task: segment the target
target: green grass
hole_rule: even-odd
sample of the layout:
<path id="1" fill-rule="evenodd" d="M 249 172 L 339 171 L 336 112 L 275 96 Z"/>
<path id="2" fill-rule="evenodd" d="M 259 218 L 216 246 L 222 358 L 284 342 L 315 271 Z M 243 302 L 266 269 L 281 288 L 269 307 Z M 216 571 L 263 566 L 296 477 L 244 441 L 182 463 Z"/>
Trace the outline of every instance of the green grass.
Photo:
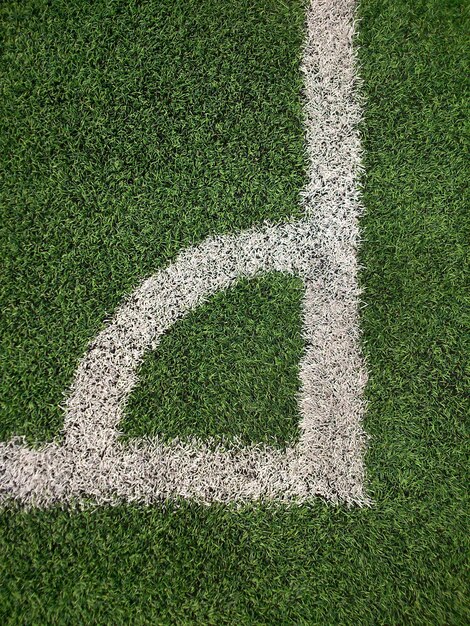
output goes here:
<path id="1" fill-rule="evenodd" d="M 299 213 L 298 194 L 304 179 L 303 119 L 298 94 L 302 84 L 298 69 L 301 52 L 303 16 L 300 0 L 289 1 L 288 5 L 269 0 L 222 3 L 210 0 L 173 0 L 132 3 L 125 1 L 71 2 L 37 0 L 26 2 L 4 2 L 0 8 L 3 27 L 1 130 L 0 152 L 6 174 L 1 201 L 0 247 L 5 251 L 0 294 L 3 314 L 0 324 L 3 357 L 0 367 L 0 438 L 22 433 L 31 442 L 53 438 L 60 429 L 64 417 L 59 407 L 77 364 L 87 346 L 120 301 L 143 279 L 174 258 L 183 247 L 200 242 L 208 235 L 242 229 L 266 219 L 278 221 Z M 274 350 L 272 346 L 255 357 L 263 362 L 273 405 L 285 405 L 276 363 L 267 366 Z M 275 307 L 265 319 L 267 337 L 285 325 L 283 308 Z M 183 347 L 198 339 L 186 323 L 177 341 Z M 205 350 L 210 369 L 211 356 L 217 352 L 219 335 L 207 338 Z M 287 366 L 287 390 L 298 385 L 297 371 Z M 296 281 L 286 279 L 286 289 L 291 292 L 291 307 L 297 304 Z M 220 406 L 220 422 L 231 421 L 233 408 Z M 266 308 L 254 291 L 251 305 Z M 288 425 L 272 435 L 280 440 L 289 429 Z M 228 381 L 227 393 L 235 397 L 238 389 Z M 244 386 L 258 384 L 255 375 Z M 296 345 L 289 360 L 297 358 Z M 247 416 L 247 431 L 254 419 Z M 265 418 L 262 407 L 254 411 Z"/>
<path id="2" fill-rule="evenodd" d="M 164 337 L 158 349 L 149 354 L 139 373 L 140 380 L 132 394 L 122 428 L 127 436 L 159 435 L 165 439 L 187 436 L 236 438 L 246 444 L 263 441 L 281 447 L 287 442 L 294 442 L 298 435 L 299 414 L 297 404 L 297 393 L 299 389 L 298 368 L 303 348 L 301 310 L 302 282 L 281 274 L 272 274 L 253 280 L 243 280 L 226 293 L 219 293 L 180 322 Z"/>
<path id="3" fill-rule="evenodd" d="M 367 459 L 372 509 L 348 509 L 318 502 L 311 506 L 231 509 L 185 504 L 164 509 L 123 506 L 111 510 L 4 512 L 0 520 L 0 611 L 6 624 L 468 624 L 468 406 L 464 405 L 466 332 L 464 277 L 469 273 L 465 248 L 469 244 L 467 170 L 464 156 L 468 139 L 466 46 L 469 20 L 463 0 L 362 0 L 359 38 L 366 111 L 362 128 L 367 175 L 364 180 L 364 242 L 360 261 L 367 305 L 361 315 L 370 374 L 366 428 L 371 437 Z M 8 112 L 4 296 L 9 301 L 1 436 L 21 431 L 34 439 L 57 432 L 57 402 L 86 343 L 135 279 L 174 257 L 180 246 L 200 240 L 208 233 L 241 228 L 268 216 L 276 220 L 296 212 L 297 190 L 302 184 L 303 153 L 296 95 L 301 5 L 288 3 L 146 3 L 124 11 L 124 3 L 95 3 L 92 8 L 45 3 L 4 3 L 4 23 L 8 14 L 18 14 L 6 28 L 6 97 L 1 106 Z M 206 329 L 211 350 L 194 375 L 210 371 L 211 355 L 217 355 L 216 341 L 248 340 L 250 322 L 236 319 L 237 312 L 254 302 L 253 316 L 267 332 L 295 319 L 299 291 L 275 280 L 244 285 L 193 314 L 164 339 L 162 360 L 142 366 L 151 388 L 136 390 L 133 403 L 143 417 L 157 377 L 172 367 L 184 381 L 184 366 L 174 354 L 184 354 L 186 340 L 202 341 Z M 210 81 L 188 71 L 181 79 L 188 89 L 177 90 L 200 103 L 198 126 L 187 111 L 199 113 L 192 101 L 174 99 L 170 87 L 193 46 L 198 57 L 194 68 L 224 68 L 225 78 L 233 77 L 233 92 L 210 91 Z M 204 106 L 210 119 L 225 105 L 239 123 L 228 124 L 221 136 L 232 147 L 232 161 L 214 158 L 218 144 L 208 120 L 205 136 L 203 131 Z M 167 99 L 155 107 L 155 93 L 141 91 L 163 80 L 162 58 L 167 60 Z M 242 75 L 257 97 L 251 110 L 235 87 Z M 285 367 L 299 348 L 294 329 L 289 336 Z M 196 191 L 213 155 L 212 183 Z M 180 104 L 178 122 L 157 121 Z M 167 24 L 167 30 L 151 29 L 153 11 Z M 265 296 L 278 303 L 276 316 L 266 314 Z M 198 23 L 190 33 L 181 26 L 185 6 L 191 23 Z M 184 145 L 184 162 L 172 157 L 171 146 Z M 216 324 L 228 318 L 233 326 L 226 336 Z M 260 148 L 259 159 L 250 159 L 242 149 Z M 154 133 L 165 134 L 161 157 Z M 175 421 L 183 417 L 182 399 L 175 408 Z M 211 44 L 225 42 L 226 58 Z M 220 403 L 223 391 L 214 391 L 210 402 Z M 292 372 L 285 376 L 293 390 L 297 382 Z M 184 397 L 184 384 L 175 386 L 175 396 Z M 200 411 L 201 396 L 190 399 Z M 242 201 L 228 190 L 241 189 Z"/>

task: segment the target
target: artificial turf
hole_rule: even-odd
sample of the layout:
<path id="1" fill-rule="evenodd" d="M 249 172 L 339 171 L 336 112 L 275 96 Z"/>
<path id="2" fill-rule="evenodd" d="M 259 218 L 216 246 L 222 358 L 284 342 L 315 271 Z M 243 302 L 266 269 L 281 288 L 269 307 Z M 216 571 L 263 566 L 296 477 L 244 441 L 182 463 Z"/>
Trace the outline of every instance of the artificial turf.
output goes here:
<path id="1" fill-rule="evenodd" d="M 139 382 L 133 391 L 121 427 L 125 437 L 156 435 L 167 440 L 184 437 L 236 439 L 246 445 L 255 442 L 264 442 L 279 447 L 295 442 L 299 433 L 298 424 L 300 419 L 297 402 L 299 386 L 298 367 L 303 351 L 301 308 L 303 290 L 302 281 L 277 272 L 251 280 L 245 279 L 228 291 L 219 293 L 176 325 L 162 341 L 156 350 L 148 355 L 139 372 Z"/>
<path id="2" fill-rule="evenodd" d="M 0 297 L 4 314 L 0 323 L 2 345 L 0 437 L 22 434 L 32 443 L 56 436 L 64 419 L 60 406 L 81 355 L 120 301 L 145 278 L 170 261 L 183 248 L 200 242 L 208 235 L 236 231 L 268 219 L 278 222 L 300 213 L 298 198 L 305 174 L 299 64 L 303 34 L 303 9 L 299 0 L 284 5 L 270 0 L 223 3 L 208 0 L 66 2 L 4 2 L 0 8 L 4 32 L 2 57 L 1 152 L 5 174 L 2 197 L 0 244 L 4 254 Z M 270 402 L 282 417 L 286 391 L 298 386 L 297 369 L 284 365 L 279 371 L 272 345 L 262 346 L 256 358 L 263 363 L 262 403 L 242 415 L 237 427 L 241 437 L 261 429 L 254 423 L 267 418 Z M 275 337 L 286 324 L 283 305 L 266 306 L 268 296 L 244 289 L 255 319 L 264 306 L 265 335 Z M 223 380 L 226 370 L 212 367 L 221 333 L 206 336 L 201 373 Z M 183 322 L 168 342 L 176 353 L 197 340 L 198 330 Z M 245 371 L 244 388 L 259 386 L 261 379 L 247 356 L 241 366 Z M 168 433 L 177 431 L 183 418 L 176 403 L 167 416 Z M 220 429 L 233 418 L 233 405 L 219 400 Z M 287 307 L 298 306 L 298 287 L 294 278 L 283 279 L 291 300 Z M 205 414 L 204 397 L 197 377 L 190 391 Z M 275 439 L 293 430 L 290 406 Z M 237 397 L 238 382 L 229 376 L 224 379 L 225 394 Z M 150 381 L 158 381 L 168 362 L 155 363 Z M 193 364 L 189 359 L 171 385 L 195 376 L 183 368 Z M 219 299 L 236 320 L 240 313 L 223 294 Z M 131 433 L 143 418 L 130 412 L 127 423 Z M 297 338 L 288 362 L 298 360 Z M 289 332 L 300 334 L 299 324 Z"/>
<path id="3" fill-rule="evenodd" d="M 358 42 L 366 110 L 362 129 L 365 169 L 362 262 L 364 348 L 370 374 L 366 428 L 371 437 L 366 460 L 372 508 L 348 509 L 319 502 L 305 507 L 251 506 L 236 510 L 183 503 L 177 508 L 123 506 L 82 511 L 4 511 L 1 516 L 0 610 L 4 623 L 311 624 L 467 624 L 470 620 L 466 571 L 468 567 L 468 407 L 464 405 L 466 344 L 464 302 L 469 222 L 465 154 L 468 100 L 466 50 L 468 11 L 463 0 L 361 0 Z M 54 435 L 60 427 L 59 400 L 86 345 L 119 300 L 139 279 L 174 257 L 180 248 L 213 232 L 230 231 L 267 218 L 279 220 L 296 213 L 304 168 L 298 75 L 303 9 L 301 3 L 255 2 L 84 3 L 8 2 L 2 4 L 4 86 L 2 139 L 6 173 L 2 209 L 4 332 L 1 435 L 26 434 L 32 441 Z M 292 438 L 293 413 L 287 395 L 297 384 L 292 360 L 298 353 L 298 286 L 272 277 L 218 296 L 168 334 L 159 360 L 150 357 L 143 367 L 144 383 L 133 393 L 127 432 L 142 435 L 149 402 L 171 404 L 163 388 L 153 397 L 158 377 L 166 376 L 176 398 L 172 422 L 180 428 L 188 400 L 195 415 L 207 402 L 195 390 L 206 371 L 217 382 L 207 407 L 224 405 L 224 395 L 238 390 L 236 373 L 224 393 L 214 360 L 225 359 L 227 341 L 240 375 L 246 369 L 238 403 L 251 383 L 264 385 L 252 410 L 262 417 L 267 388 L 285 409 L 283 425 L 272 423 L 270 437 Z M 279 358 L 279 335 L 287 331 L 282 391 L 274 389 L 278 369 L 263 358 Z M 209 428 L 234 436 L 232 406 Z M 262 436 L 246 411 L 240 417 L 239 433 Z M 189 339 L 209 347 L 199 363 L 186 351 Z M 247 321 L 237 318 L 244 309 L 251 314 Z M 257 362 L 266 380 L 256 380 Z M 243 359 L 243 343 L 253 347 Z"/>

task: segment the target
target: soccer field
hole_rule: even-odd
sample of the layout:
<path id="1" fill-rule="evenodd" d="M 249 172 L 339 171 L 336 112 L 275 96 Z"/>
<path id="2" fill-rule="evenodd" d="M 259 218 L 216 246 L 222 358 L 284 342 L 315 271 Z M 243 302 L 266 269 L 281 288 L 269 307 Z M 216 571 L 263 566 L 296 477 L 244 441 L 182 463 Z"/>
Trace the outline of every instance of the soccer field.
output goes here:
<path id="1" fill-rule="evenodd" d="M 466 624 L 470 619 L 468 596 L 468 408 L 465 404 L 467 341 L 464 280 L 468 272 L 468 65 L 465 51 L 470 11 L 460 0 L 361 0 L 354 41 L 359 77 L 354 93 L 363 111 L 359 131 L 362 147 L 360 245 L 360 347 L 353 324 L 344 335 L 352 338 L 353 363 L 368 370 L 367 411 L 344 439 L 337 466 L 360 468 L 346 485 L 333 471 L 317 472 L 305 499 L 282 502 L 264 496 L 275 491 L 257 458 L 280 459 L 301 447 L 308 376 L 308 317 L 305 313 L 305 272 L 286 272 L 275 247 L 269 273 L 239 270 L 240 280 L 220 282 L 183 316 L 175 314 L 155 348 L 138 357 L 138 381 L 130 386 L 118 432 L 123 443 L 146 437 L 172 452 L 175 440 L 223 441 L 240 476 L 255 464 L 251 492 L 243 478 L 231 488 L 229 456 L 201 492 L 198 484 L 177 490 L 178 500 L 148 496 L 137 481 L 110 507 L 107 489 L 98 485 L 95 499 L 88 486 L 76 507 L 47 484 L 36 503 L 26 493 L 38 476 L 28 477 L 16 503 L 8 501 L 0 514 L 0 615 L 10 624 Z M 303 224 L 314 168 L 305 110 L 306 4 L 292 0 L 84 2 L 8 1 L 2 3 L 1 200 L 0 440 L 23 437 L 28 450 L 60 439 L 80 370 L 95 340 L 119 325 L 119 306 L 149 277 L 179 267 L 182 250 L 204 250 L 204 260 L 217 252 L 205 245 L 215 238 L 226 246 L 241 233 L 262 232 L 267 222 L 285 237 L 285 224 Z M 334 132 L 331 146 L 324 144 L 323 125 L 315 127 L 324 153 L 334 161 L 349 136 L 349 117 L 333 107 L 341 74 L 332 76 L 331 124 L 340 118 L 347 133 Z M 317 164 L 323 187 L 315 189 L 316 199 L 326 197 L 335 181 L 328 162 Z M 313 5 L 342 16 L 350 0 L 314 0 Z M 316 378 L 314 388 L 333 391 L 343 382 L 341 367 L 331 380 L 325 366 L 325 382 Z M 363 406 L 362 388 L 353 385 L 354 406 Z M 318 272 L 325 272 L 327 253 L 318 256 Z M 251 496 L 239 506 L 232 502 L 242 492 Z M 184 449 L 186 466 L 194 448 Z M 329 57 L 314 62 L 328 68 Z M 362 426 L 369 439 L 361 446 Z"/>

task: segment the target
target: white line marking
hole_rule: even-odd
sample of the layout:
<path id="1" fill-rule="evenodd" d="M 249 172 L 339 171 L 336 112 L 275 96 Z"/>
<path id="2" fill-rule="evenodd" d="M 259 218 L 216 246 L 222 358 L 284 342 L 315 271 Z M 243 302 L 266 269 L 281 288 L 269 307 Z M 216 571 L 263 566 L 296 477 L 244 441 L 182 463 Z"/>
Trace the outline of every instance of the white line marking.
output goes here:
<path id="1" fill-rule="evenodd" d="M 307 38 L 304 55 L 306 135 L 310 166 L 309 181 L 302 195 L 305 219 L 280 225 L 267 224 L 238 234 L 208 239 L 200 245 L 183 251 L 172 265 L 148 278 L 116 312 L 107 328 L 96 337 L 78 366 L 66 405 L 62 444 L 50 443 L 35 451 L 18 438 L 0 445 L 0 502 L 14 499 L 22 504 L 46 507 L 58 502 L 117 503 L 121 501 L 153 502 L 181 497 L 207 503 L 269 499 L 305 501 L 318 494 L 329 500 L 366 505 L 363 459 L 365 436 L 361 425 L 364 408 L 363 391 L 367 375 L 359 351 L 357 260 L 359 198 L 357 176 L 360 165 L 360 146 L 357 125 L 360 118 L 352 44 L 354 0 L 313 0 L 307 14 Z M 220 289 L 226 289 L 242 277 L 251 277 L 274 270 L 301 277 L 305 288 L 303 307 L 305 350 L 300 366 L 300 441 L 284 451 L 264 445 L 223 444 L 214 440 L 164 441 L 139 438 L 125 445 L 119 439 L 119 426 L 127 400 L 137 380 L 138 368 L 147 351 L 156 348 L 163 334 L 179 319 Z"/>

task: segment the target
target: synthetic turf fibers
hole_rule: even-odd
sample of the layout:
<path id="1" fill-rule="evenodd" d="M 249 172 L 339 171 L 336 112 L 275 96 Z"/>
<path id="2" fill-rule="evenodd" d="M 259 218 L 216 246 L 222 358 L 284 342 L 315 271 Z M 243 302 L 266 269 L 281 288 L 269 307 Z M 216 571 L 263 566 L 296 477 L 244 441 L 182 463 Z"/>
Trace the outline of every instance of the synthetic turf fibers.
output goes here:
<path id="1" fill-rule="evenodd" d="M 360 117 L 353 46 L 354 24 L 354 0 L 316 0 L 307 7 L 306 34 L 302 64 L 308 175 L 302 194 L 303 218 L 294 222 L 262 225 L 236 234 L 208 238 L 199 246 L 184 250 L 171 265 L 146 279 L 114 313 L 109 324 L 92 342 L 77 368 L 65 405 L 63 440 L 35 450 L 16 439 L 0 445 L 0 502 L 11 499 L 26 505 L 49 506 L 81 499 L 96 504 L 139 502 L 149 504 L 182 497 L 204 503 L 275 499 L 302 502 L 319 495 L 334 502 L 363 505 L 369 503 L 364 488 L 364 435 L 362 428 L 366 375 L 359 349 L 357 254 L 358 237 L 360 144 L 358 128 Z M 177 321 L 216 292 L 231 287 L 237 280 L 256 277 L 270 271 L 301 278 L 304 290 L 302 306 L 304 349 L 299 369 L 301 385 L 299 393 L 299 440 L 282 450 L 254 442 L 247 445 L 215 439 L 175 439 L 167 443 L 155 437 L 121 442 L 119 428 L 145 353 L 158 347 L 162 337 Z"/>
<path id="2" fill-rule="evenodd" d="M 237 511 L 182 503 L 179 508 L 122 506 L 81 512 L 4 510 L 1 517 L 0 610 L 5 623 L 372 624 L 468 624 L 468 512 L 464 398 L 465 379 L 464 286 L 468 224 L 463 124 L 468 106 L 466 55 L 468 14 L 465 3 L 452 0 L 417 2 L 363 0 L 360 6 L 359 50 L 366 103 L 362 132 L 365 158 L 362 278 L 367 304 L 361 315 L 370 374 L 366 428 L 371 435 L 366 462 L 374 508 L 350 510 L 321 503 L 287 508 L 246 507 Z M 296 214 L 297 194 L 302 185 L 302 157 L 296 56 L 300 50 L 303 8 L 292 3 L 192 3 L 82 3 L 4 2 L 1 7 L 6 33 L 5 134 L 8 142 L 4 209 L 6 277 L 2 295 L 9 303 L 3 379 L 2 426 L 7 440 L 14 432 L 27 434 L 30 441 L 46 440 L 60 428 L 59 401 L 78 360 L 105 317 L 136 282 L 155 269 L 140 241 L 150 238 L 163 267 L 181 247 L 200 242 L 208 234 L 242 229 L 266 218 L 281 221 Z M 211 370 L 210 317 L 202 317 L 209 347 L 199 371 L 220 385 L 217 368 Z M 154 146 L 148 144 L 150 116 L 165 156 L 155 172 Z M 173 338 L 182 355 L 193 334 L 186 319 Z M 171 103 L 174 117 L 153 115 L 156 101 Z M 262 321 L 275 341 L 278 322 L 274 312 Z M 183 164 L 171 159 L 175 145 L 186 147 Z M 163 57 L 172 61 L 163 75 L 151 68 Z M 194 395 L 194 384 L 186 391 L 184 369 L 179 372 L 182 395 Z M 225 315 L 243 328 L 228 298 Z M 188 105 L 199 117 L 191 127 L 184 114 Z M 167 356 L 156 367 L 157 379 L 172 362 Z M 164 206 L 158 222 L 147 219 L 156 205 Z M 299 292 L 288 282 L 284 293 L 295 301 Z M 249 323 L 236 337 L 256 334 Z M 212 136 L 206 130 L 216 117 L 218 128 Z M 191 39 L 192 58 L 181 42 Z M 264 292 L 256 289 L 251 294 L 257 302 Z M 25 425 L 23 407 L 33 412 Z M 224 182 L 211 184 L 211 172 Z"/>

